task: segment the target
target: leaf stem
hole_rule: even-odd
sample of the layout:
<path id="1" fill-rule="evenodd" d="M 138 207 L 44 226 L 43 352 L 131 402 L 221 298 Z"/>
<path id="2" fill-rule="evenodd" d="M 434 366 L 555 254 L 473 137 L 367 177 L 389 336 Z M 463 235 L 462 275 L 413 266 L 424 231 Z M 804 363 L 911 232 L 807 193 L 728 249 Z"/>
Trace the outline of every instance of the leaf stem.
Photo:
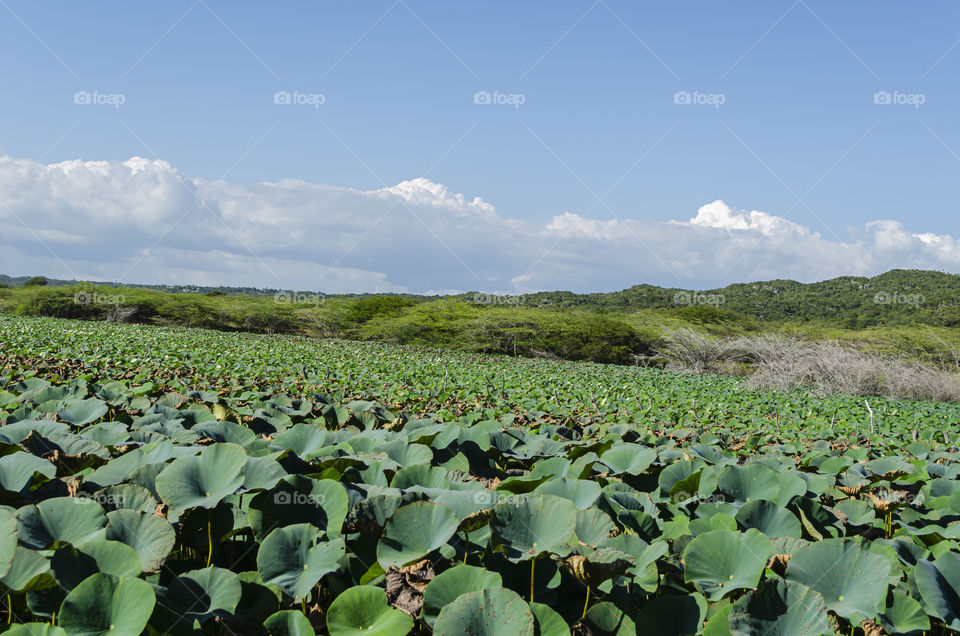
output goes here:
<path id="1" fill-rule="evenodd" d="M 536 558 L 534 557 L 531 561 L 530 583 L 530 587 L 529 602 L 532 603 L 534 596 L 534 586 L 535 568 L 535 564 Z"/>
<path id="2" fill-rule="evenodd" d="M 208 509 L 207 529 L 208 535 L 208 556 L 207 560 L 206 567 L 210 567 L 212 560 L 213 543 L 212 532 L 212 511 Z"/>
<path id="3" fill-rule="evenodd" d="M 581 621 L 585 619 L 585 615 L 586 615 L 589 602 L 591 589 L 588 584 L 587 589 L 585 602 L 584 604 L 581 619 Z"/>

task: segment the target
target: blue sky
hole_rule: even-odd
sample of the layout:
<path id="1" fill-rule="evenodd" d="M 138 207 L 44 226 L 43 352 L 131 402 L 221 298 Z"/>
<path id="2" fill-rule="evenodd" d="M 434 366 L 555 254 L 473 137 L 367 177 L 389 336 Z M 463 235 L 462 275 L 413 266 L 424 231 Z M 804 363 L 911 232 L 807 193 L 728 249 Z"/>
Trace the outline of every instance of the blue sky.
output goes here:
<path id="1" fill-rule="evenodd" d="M 901 222 L 907 233 L 949 235 L 956 225 L 954 182 L 960 166 L 960 128 L 956 115 L 960 91 L 960 6 L 953 2 L 926 2 L 921 9 L 901 2 L 590 2 L 282 2 L 173 1 L 162 3 L 99 2 L 96 13 L 81 3 L 5 0 L 0 5 L 0 53 L 9 62 L 0 67 L 0 154 L 47 164 L 75 160 L 122 162 L 134 156 L 164 160 L 188 180 L 223 181 L 240 186 L 291 179 L 370 192 L 423 176 L 468 200 L 481 196 L 502 218 L 544 227 L 564 212 L 599 221 L 688 222 L 705 205 L 719 199 L 735 210 L 758 210 L 800 225 L 842 246 L 861 240 L 867 223 L 887 219 Z M 581 287 L 606 288 L 636 282 L 711 284 L 764 273 L 794 275 L 808 270 L 771 261 L 767 267 L 717 273 L 715 263 L 697 272 L 672 263 L 661 268 L 652 266 L 601 279 L 584 276 Z M 428 270 L 391 284 L 406 289 L 476 288 L 477 271 L 465 279 L 432 281 Z M 836 273 L 854 273 L 901 264 L 891 259 L 857 265 L 856 260 L 836 264 Z M 123 268 L 84 268 L 63 257 L 58 265 L 82 275 L 116 277 Z M 474 103 L 479 91 L 511 96 L 522 105 Z M 121 95 L 121 106 L 74 103 L 80 90 L 102 100 Z M 323 104 L 275 104 L 278 90 Z M 519 277 L 528 263 L 494 275 L 502 282 Z M 675 104 L 678 91 L 710 104 Z M 929 259 L 929 266 L 951 270 L 952 257 Z M 908 103 L 875 104 L 878 91 Z M 437 253 L 461 251 L 437 236 Z M 197 280 L 220 280 L 196 269 Z M 563 282 L 559 275 L 538 284 Z"/>

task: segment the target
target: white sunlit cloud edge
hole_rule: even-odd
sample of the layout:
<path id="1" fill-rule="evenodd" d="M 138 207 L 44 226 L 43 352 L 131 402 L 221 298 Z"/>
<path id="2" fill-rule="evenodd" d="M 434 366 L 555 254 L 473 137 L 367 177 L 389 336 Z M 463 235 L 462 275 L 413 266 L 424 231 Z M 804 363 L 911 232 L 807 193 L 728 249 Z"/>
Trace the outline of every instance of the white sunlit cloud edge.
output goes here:
<path id="1" fill-rule="evenodd" d="M 729 283 L 785 278 L 808 282 L 844 275 L 872 275 L 895 268 L 960 270 L 960 246 L 952 235 L 915 231 L 892 219 L 870 221 L 842 241 L 770 212 L 739 210 L 720 200 L 706 203 L 688 221 L 591 218 L 569 211 L 559 212 L 545 224 L 500 217 L 494 205 L 481 197 L 453 192 L 443 185 L 422 177 L 367 191 L 290 179 L 249 185 L 187 177 L 168 162 L 135 157 L 125 161 L 67 161 L 48 164 L 5 156 L 0 157 L 0 220 L 5 228 L 0 241 L 0 273 L 123 282 L 245 286 L 313 290 L 331 293 L 392 292 L 443 294 L 474 290 L 496 293 L 526 293 L 539 290 L 608 291 L 646 283 L 703 290 Z"/>

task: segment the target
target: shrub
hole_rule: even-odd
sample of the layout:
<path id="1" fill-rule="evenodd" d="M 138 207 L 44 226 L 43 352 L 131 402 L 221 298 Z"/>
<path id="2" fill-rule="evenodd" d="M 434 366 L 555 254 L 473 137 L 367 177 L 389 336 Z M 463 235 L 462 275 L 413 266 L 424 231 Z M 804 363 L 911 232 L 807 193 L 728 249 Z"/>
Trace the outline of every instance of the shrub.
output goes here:
<path id="1" fill-rule="evenodd" d="M 350 322 L 363 324 L 378 316 L 396 315 L 406 308 L 418 304 L 416 300 L 400 296 L 392 296 L 378 295 L 356 301 L 347 311 L 346 318 Z"/>

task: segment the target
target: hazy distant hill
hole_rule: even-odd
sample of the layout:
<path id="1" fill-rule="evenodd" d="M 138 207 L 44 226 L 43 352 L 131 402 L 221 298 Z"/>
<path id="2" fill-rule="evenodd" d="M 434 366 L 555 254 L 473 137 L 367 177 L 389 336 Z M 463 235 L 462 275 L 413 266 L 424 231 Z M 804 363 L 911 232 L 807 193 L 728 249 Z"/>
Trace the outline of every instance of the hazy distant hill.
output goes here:
<path id="1" fill-rule="evenodd" d="M 843 277 L 807 284 L 789 280 L 777 280 L 735 284 L 722 288 L 698 291 L 686 289 L 639 285 L 617 292 L 589 294 L 575 294 L 568 292 L 544 292 L 524 297 L 525 306 L 550 305 L 556 307 L 602 308 L 613 311 L 634 311 L 644 309 L 673 309 L 684 306 L 711 306 L 768 321 L 823 321 L 850 328 L 879 324 L 932 324 L 944 326 L 960 326 L 960 275 L 924 270 L 893 270 L 875 277 Z"/>
<path id="2" fill-rule="evenodd" d="M 454 296 L 466 301 L 492 306 L 522 306 L 528 308 L 575 308 L 627 313 L 648 309 L 673 309 L 704 306 L 752 317 L 765 322 L 818 322 L 849 328 L 877 325 L 904 325 L 921 324 L 945 326 L 960 326 L 960 275 L 924 270 L 893 270 L 875 277 L 843 277 L 807 284 L 789 280 L 777 280 L 735 284 L 712 290 L 693 290 L 640 284 L 621 291 L 605 293 L 541 292 L 519 296 L 491 296 L 477 291 Z M 256 297 L 272 297 L 281 290 L 246 287 L 207 287 L 191 285 L 132 285 L 112 283 L 96 283 L 103 286 L 125 287 L 201 295 L 215 293 Z M 0 283 L 15 287 L 23 285 L 30 277 L 11 277 L 0 274 Z M 373 294 L 336 294 L 327 297 L 356 299 L 368 297 Z M 76 285 L 78 281 L 49 279 L 48 286 Z M 402 295 L 420 301 L 437 300 L 436 296 Z"/>

